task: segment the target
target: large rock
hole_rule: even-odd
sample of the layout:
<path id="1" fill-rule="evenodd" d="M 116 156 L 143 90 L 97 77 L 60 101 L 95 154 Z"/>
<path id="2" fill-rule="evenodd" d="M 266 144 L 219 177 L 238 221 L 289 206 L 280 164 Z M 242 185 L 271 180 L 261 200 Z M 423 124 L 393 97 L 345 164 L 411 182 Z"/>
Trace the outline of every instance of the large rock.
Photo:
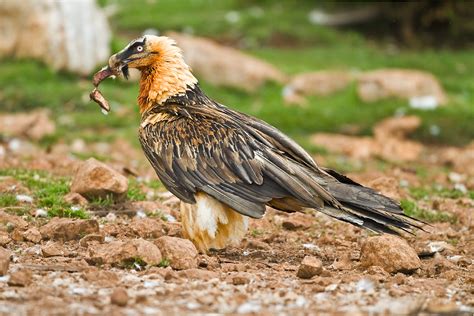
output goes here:
<path id="1" fill-rule="evenodd" d="M 83 220 L 79 219 L 59 218 L 53 218 L 50 222 L 40 228 L 41 236 L 42 234 L 43 239 L 48 239 L 68 241 L 69 240 L 77 240 L 83 237 L 88 234 L 93 234 L 99 232 L 99 226 L 97 220 Z"/>
<path id="2" fill-rule="evenodd" d="M 0 37 L 0 56 L 13 56 L 21 58 L 30 57 L 44 61 L 55 69 L 64 69 L 86 75 L 93 71 L 97 65 L 107 60 L 110 54 L 109 45 L 111 34 L 106 17 L 97 5 L 94 0 L 68 1 L 44 0 L 2 0 L 0 7 L 0 29 L 3 33 Z"/>
<path id="3" fill-rule="evenodd" d="M 89 259 L 92 263 L 101 264 L 111 264 L 120 266 L 135 261 L 142 261 L 149 265 L 159 265 L 162 259 L 162 256 L 159 248 L 151 242 L 143 239 L 132 239 L 134 240 L 120 241 L 114 241 L 104 244 L 89 245 Z"/>
<path id="4" fill-rule="evenodd" d="M 207 82 L 217 86 L 226 86 L 233 87 L 249 91 L 255 91 L 267 81 L 284 82 L 286 78 L 280 71 L 270 64 L 230 47 L 223 46 L 211 40 L 184 34 L 171 32 L 166 35 L 176 40 L 179 47 L 183 50 L 184 58 L 196 74 Z"/>
<path id="5" fill-rule="evenodd" d="M 350 73 L 341 71 L 318 71 L 316 72 L 305 73 L 294 76 L 286 86 L 283 91 L 284 99 L 286 103 L 300 103 L 305 100 L 298 97 L 315 95 L 320 96 L 324 96 L 332 94 L 346 88 L 354 78 Z"/>
<path id="6" fill-rule="evenodd" d="M 360 260 L 362 266 L 366 268 L 373 266 L 380 266 L 386 271 L 392 273 L 400 272 L 405 273 L 410 273 L 421 267 L 421 262 L 415 250 L 402 238 L 390 235 L 381 235 L 367 238 L 362 245 L 361 249 Z"/>
<path id="7" fill-rule="evenodd" d="M 128 189 L 128 179 L 118 172 L 105 164 L 93 158 L 90 158 L 81 164 L 73 178 L 71 186 L 71 192 L 76 192 L 89 199 L 102 197 L 103 198 L 109 195 L 120 196 L 125 194 Z"/>
<path id="8" fill-rule="evenodd" d="M 418 97 L 433 97 L 438 104 L 444 104 L 448 101 L 446 95 L 437 79 L 432 74 L 418 70 L 402 69 L 380 69 L 375 71 L 369 72 L 359 76 L 357 91 L 360 98 L 367 102 L 371 102 L 390 97 L 396 97 L 406 99 Z"/>
<path id="9" fill-rule="evenodd" d="M 197 268 L 197 257 L 198 253 L 196 248 L 192 242 L 186 239 L 178 238 L 177 237 L 163 236 L 156 240 L 155 243 L 160 250 L 164 258 L 170 262 L 170 266 L 174 269 L 179 270 L 183 270 L 188 269 Z"/>

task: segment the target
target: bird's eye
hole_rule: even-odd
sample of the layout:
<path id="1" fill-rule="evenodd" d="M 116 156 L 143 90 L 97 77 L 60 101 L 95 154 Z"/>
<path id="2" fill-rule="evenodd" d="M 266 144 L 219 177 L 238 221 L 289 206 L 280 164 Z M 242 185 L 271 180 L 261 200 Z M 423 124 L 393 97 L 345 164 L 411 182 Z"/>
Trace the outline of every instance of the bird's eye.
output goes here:
<path id="1" fill-rule="evenodd" d="M 143 46 L 137 46 L 136 49 L 138 52 L 142 52 L 143 50 Z"/>

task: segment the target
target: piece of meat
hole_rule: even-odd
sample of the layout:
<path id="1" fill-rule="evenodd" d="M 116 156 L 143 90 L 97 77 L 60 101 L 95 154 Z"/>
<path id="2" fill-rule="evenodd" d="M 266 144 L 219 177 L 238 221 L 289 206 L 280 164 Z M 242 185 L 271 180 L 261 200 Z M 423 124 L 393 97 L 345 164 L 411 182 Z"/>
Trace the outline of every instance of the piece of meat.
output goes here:
<path id="1" fill-rule="evenodd" d="M 98 87 L 101 82 L 111 76 L 115 75 L 114 71 L 108 66 L 103 68 L 93 76 L 93 85 L 96 87 Z"/>
<path id="2" fill-rule="evenodd" d="M 93 76 L 93 84 L 95 88 L 91 91 L 90 95 L 90 99 L 97 103 L 104 111 L 109 112 L 110 110 L 110 106 L 108 102 L 102 94 L 97 88 L 102 81 L 116 74 L 114 72 L 109 66 L 103 68 Z"/>
<path id="3" fill-rule="evenodd" d="M 94 88 L 90 94 L 90 96 L 91 100 L 95 101 L 102 109 L 108 112 L 110 111 L 110 106 L 108 102 L 104 97 L 100 91 L 96 88 Z"/>

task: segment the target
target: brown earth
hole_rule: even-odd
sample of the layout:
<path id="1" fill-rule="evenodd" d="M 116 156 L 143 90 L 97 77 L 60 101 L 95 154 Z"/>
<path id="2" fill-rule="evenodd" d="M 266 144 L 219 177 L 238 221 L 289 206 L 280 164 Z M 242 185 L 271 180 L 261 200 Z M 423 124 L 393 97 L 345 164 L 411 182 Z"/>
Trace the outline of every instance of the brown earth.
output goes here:
<path id="1" fill-rule="evenodd" d="M 474 203 L 471 198 L 434 196 L 416 202 L 420 207 L 442 211 L 457 217 L 455 221 L 441 222 L 435 221 L 414 235 L 403 235 L 407 243 L 383 240 L 384 247 L 402 244 L 415 252 L 409 255 L 416 262 L 407 268 L 387 268 L 375 252 L 365 262 L 361 251 L 374 234 L 314 213 L 291 215 L 270 209 L 262 220 L 252 220 L 248 234 L 239 246 L 195 256 L 193 246 L 181 240 L 178 206 L 176 199 L 161 190 L 155 190 L 144 184 L 142 188 L 149 201 L 121 202 L 109 207 L 89 208 L 92 215 L 90 220 L 52 219 L 17 215 L 9 209 L 0 210 L 0 315 L 176 315 L 209 313 L 263 315 L 311 315 L 322 313 L 333 315 L 398 314 L 447 314 L 470 315 L 474 310 Z M 455 162 L 473 147 L 457 148 L 458 155 L 451 155 L 444 149 L 423 147 L 423 153 L 414 164 L 404 165 L 385 162 L 381 170 L 379 159 L 368 157 L 360 171 L 348 174 L 354 179 L 396 198 L 413 199 L 408 187 L 430 186 L 434 183 L 450 188 L 460 184 L 473 190 L 472 174 L 462 172 L 462 165 Z M 19 168 L 42 169 L 56 175 L 72 176 L 80 161 L 68 155 L 55 153 L 54 148 L 47 153 L 37 149 L 32 157 L 10 154 L 8 160 L 0 157 L 0 169 Z M 144 179 L 155 177 L 138 150 L 132 154 L 139 164 L 129 165 L 130 157 L 123 154 L 122 145 L 111 145 L 108 151 L 113 159 L 109 163 L 116 170 L 134 170 Z M 29 192 L 10 178 L 6 178 L 8 192 Z M 323 164 L 332 160 L 333 153 L 317 159 Z M 429 170 L 428 174 L 416 173 L 415 165 Z M 390 254 L 403 261 L 404 256 L 397 256 L 398 248 L 394 246 Z M 157 208 L 163 216 L 152 216 Z M 30 214 L 36 214 L 33 205 Z"/>

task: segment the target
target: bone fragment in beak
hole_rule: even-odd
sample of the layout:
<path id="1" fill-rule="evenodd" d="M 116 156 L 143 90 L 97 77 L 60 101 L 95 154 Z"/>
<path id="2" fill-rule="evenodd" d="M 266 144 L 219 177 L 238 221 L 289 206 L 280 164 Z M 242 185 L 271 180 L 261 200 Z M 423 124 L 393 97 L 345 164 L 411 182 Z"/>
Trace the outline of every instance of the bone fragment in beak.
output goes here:
<path id="1" fill-rule="evenodd" d="M 102 108 L 102 112 L 105 114 L 109 112 L 110 110 L 110 106 L 108 102 L 97 88 L 102 81 L 110 77 L 115 75 L 114 71 L 108 66 L 106 66 L 94 75 L 93 80 L 93 84 L 95 88 L 94 88 L 90 94 L 90 98 L 98 104 Z"/>

